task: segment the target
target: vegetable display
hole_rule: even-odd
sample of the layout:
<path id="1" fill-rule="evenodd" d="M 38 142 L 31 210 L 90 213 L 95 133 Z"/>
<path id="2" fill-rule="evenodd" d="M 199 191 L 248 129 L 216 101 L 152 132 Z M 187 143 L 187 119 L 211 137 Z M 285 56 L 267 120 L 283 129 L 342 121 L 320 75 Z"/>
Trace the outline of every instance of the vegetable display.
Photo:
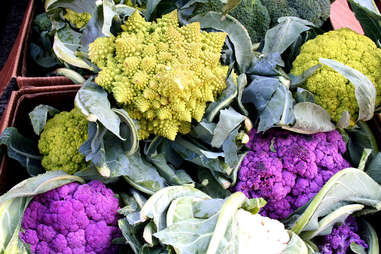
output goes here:
<path id="1" fill-rule="evenodd" d="M 381 155 L 377 141 L 378 134 L 371 120 L 380 110 L 380 14 L 354 1 L 350 2 L 364 29 L 366 35 L 359 35 L 347 28 L 330 32 L 327 24 L 331 1 L 243 0 L 175 0 L 118 1 L 108 0 L 46 0 L 43 13 L 36 16 L 34 31 L 39 33 L 45 49 L 33 53 L 40 66 L 66 66 L 55 72 L 68 76 L 81 85 L 75 96 L 65 98 L 69 105 L 38 105 L 29 114 L 28 129 L 15 126 L 6 128 L 0 137 L 0 144 L 6 145 L 8 157 L 18 162 L 12 172 L 18 174 L 22 165 L 30 176 L 0 196 L 0 254 L 86 253 L 183 254 L 283 254 L 379 253 L 379 228 L 372 226 L 381 210 Z M 35 102 L 20 103 L 17 113 L 24 114 Z"/>

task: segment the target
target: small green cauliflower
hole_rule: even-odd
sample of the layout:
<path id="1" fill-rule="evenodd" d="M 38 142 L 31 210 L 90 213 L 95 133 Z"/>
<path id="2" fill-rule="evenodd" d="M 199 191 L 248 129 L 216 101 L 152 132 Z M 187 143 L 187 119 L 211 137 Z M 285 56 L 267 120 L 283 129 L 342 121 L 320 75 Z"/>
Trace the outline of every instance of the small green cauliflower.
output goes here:
<path id="1" fill-rule="evenodd" d="M 38 142 L 38 148 L 41 154 L 43 154 L 42 166 L 47 170 L 63 170 L 68 173 L 72 174 L 80 170 L 87 168 L 87 164 L 83 155 L 78 151 L 81 145 L 87 140 L 88 134 L 87 130 L 88 128 L 88 122 L 78 109 L 75 108 L 69 112 L 64 111 L 55 115 L 54 117 L 48 120 Z"/>
<path id="2" fill-rule="evenodd" d="M 359 71 L 369 78 L 376 88 L 377 93 L 376 102 L 377 106 L 381 100 L 381 72 L 379 72 L 381 65 L 381 51 L 372 40 L 347 28 L 337 30 L 328 32 L 318 36 L 314 39 L 307 41 L 301 48 L 301 52 L 293 63 L 291 73 L 298 76 L 311 67 L 319 63 L 319 58 L 325 58 L 335 60 Z M 329 112 L 333 121 L 338 122 L 341 118 L 344 111 L 348 111 L 351 116 L 351 125 L 353 125 L 357 118 L 359 109 L 355 97 L 355 90 L 353 84 L 336 71 L 327 66 L 322 66 L 318 71 L 305 82 L 304 87 L 314 94 L 315 102 L 321 106 Z"/>
<path id="3" fill-rule="evenodd" d="M 78 13 L 69 9 L 65 9 L 66 12 L 63 17 L 68 21 L 75 27 L 79 29 L 83 27 L 89 22 L 91 18 L 91 14 L 86 12 L 82 13 Z"/>

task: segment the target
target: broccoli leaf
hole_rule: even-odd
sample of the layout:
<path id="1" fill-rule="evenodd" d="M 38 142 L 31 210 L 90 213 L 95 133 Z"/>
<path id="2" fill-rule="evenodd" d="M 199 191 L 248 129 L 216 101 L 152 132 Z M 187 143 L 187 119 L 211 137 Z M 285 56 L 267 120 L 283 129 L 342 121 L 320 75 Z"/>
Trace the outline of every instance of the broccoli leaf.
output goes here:
<path id="1" fill-rule="evenodd" d="M 285 254 L 296 254 L 294 253 L 303 254 L 309 254 L 308 248 L 305 242 L 296 234 L 292 231 L 288 231 L 288 232 L 290 236 L 290 240 L 286 248 L 282 253 Z"/>
<path id="2" fill-rule="evenodd" d="M 196 171 L 198 172 L 197 173 L 200 184 L 196 187 L 199 189 L 206 193 L 207 193 L 213 198 L 225 198 L 231 195 L 230 191 L 227 190 L 222 187 L 220 183 L 216 181 L 215 177 L 211 174 L 209 170 L 205 169 L 200 169 Z"/>
<path id="3" fill-rule="evenodd" d="M 96 1 L 92 0 L 46 0 L 45 3 L 45 10 L 48 11 L 59 7 L 63 8 L 67 8 L 79 13 L 85 12 L 92 13 L 93 11 L 96 6 Z"/>
<path id="4" fill-rule="evenodd" d="M 139 252 L 140 248 L 141 250 L 142 244 L 138 239 L 136 235 L 136 233 L 133 227 L 128 222 L 126 218 L 118 220 L 118 225 L 126 242 L 131 248 L 135 254 L 141 253 Z"/>
<path id="5" fill-rule="evenodd" d="M 70 175 L 60 170 L 55 171 L 47 171 L 46 173 L 35 176 L 27 179 L 21 182 L 16 185 L 6 193 L 0 197 L 0 205 L 9 200 L 20 197 L 32 197 L 39 194 L 44 193 L 50 190 L 55 189 L 63 185 L 73 182 L 77 182 L 84 183 L 83 179 L 77 176 Z"/>
<path id="6" fill-rule="evenodd" d="M 365 35 L 372 39 L 376 44 L 380 42 L 381 40 L 381 15 L 362 6 L 360 4 L 353 0 L 349 0 L 350 5 L 356 17 L 360 23 L 363 28 Z"/>
<path id="7" fill-rule="evenodd" d="M 355 212 L 363 209 L 365 205 L 357 204 L 350 204 L 352 205 L 348 205 L 340 207 L 319 221 L 319 225 L 318 229 L 315 230 L 302 232 L 300 235 L 303 239 L 308 240 L 309 240 L 315 237 L 315 236 L 326 235 L 330 234 L 333 226 L 337 224 L 343 224 L 347 217 Z"/>
<path id="8" fill-rule="evenodd" d="M 233 79 L 232 72 L 231 68 L 230 71 L 226 81 L 227 83 L 227 87 L 221 94 L 217 101 L 214 102 L 210 104 L 207 108 L 205 112 L 204 118 L 209 122 L 212 122 L 215 117 L 222 108 L 228 107 L 237 95 L 238 94 L 237 85 Z"/>
<path id="9" fill-rule="evenodd" d="M 306 20 L 301 19 L 296 17 L 282 17 L 278 19 L 279 24 L 272 28 L 267 31 L 265 37 L 265 42 L 263 50 L 263 53 L 267 54 L 276 53 L 282 54 L 293 42 L 297 40 L 300 34 L 310 29 L 311 26 L 314 26 L 314 24 Z"/>
<path id="10" fill-rule="evenodd" d="M 367 253 L 370 254 L 375 254 L 379 253 L 379 240 L 376 232 L 374 228 L 365 220 L 361 218 L 358 220 L 359 230 L 359 234 L 361 238 L 362 239 L 366 242 L 368 246 Z"/>
<path id="11" fill-rule="evenodd" d="M 40 135 L 46 124 L 47 119 L 49 114 L 50 118 L 51 117 L 60 112 L 59 111 L 59 110 L 51 106 L 47 105 L 43 105 L 41 104 L 34 108 L 29 114 L 30 119 L 32 123 L 33 129 L 36 135 Z"/>
<path id="12" fill-rule="evenodd" d="M 235 56 L 241 73 L 245 73 L 249 67 L 253 56 L 252 49 L 253 48 L 250 37 L 245 27 L 241 24 L 234 18 L 229 15 L 223 16 L 225 15 L 215 12 L 209 12 L 204 15 L 198 15 L 192 18 L 189 22 L 200 22 L 201 28 L 212 28 L 226 32 L 228 34 L 229 38 L 233 44 Z"/>
<path id="13" fill-rule="evenodd" d="M 369 163 L 365 170 L 365 172 L 377 182 L 380 184 L 381 184 L 381 152 L 377 153 Z"/>
<path id="14" fill-rule="evenodd" d="M 371 211 L 377 211 L 381 209 L 381 186 L 376 183 L 373 179 L 361 170 L 353 168 L 348 168 L 338 172 L 332 177 L 329 180 L 307 206 L 299 210 L 302 214 L 295 213 L 291 216 L 286 221 L 291 227 L 294 232 L 298 234 L 304 231 L 311 231 L 319 229 L 319 220 L 328 215 L 340 207 L 350 204 L 359 204 L 363 205 Z M 331 230 L 331 228 L 327 228 L 326 231 Z"/>
<path id="15" fill-rule="evenodd" d="M 24 167 L 25 167 L 29 175 L 33 176 L 38 174 L 44 172 L 41 163 L 43 156 L 39 152 L 37 142 L 29 139 L 20 134 L 16 128 L 12 127 L 7 127 L 3 132 L 0 137 L 0 144 L 3 144 L 7 146 L 7 153 L 9 157 L 17 161 Z"/>
<path id="16" fill-rule="evenodd" d="M 295 95 L 295 99 L 297 103 L 304 102 L 309 102 L 314 103 L 314 95 L 309 91 L 305 89 L 298 87 L 296 92 Z"/>
<path id="17" fill-rule="evenodd" d="M 64 28 L 55 33 L 53 47 L 54 52 L 58 58 L 67 63 L 74 66 L 85 69 L 92 70 L 94 69 L 81 58 L 77 57 L 75 53 L 77 49 L 81 46 L 80 43 L 80 38 L 81 34 L 72 30 L 67 24 Z"/>
<path id="18" fill-rule="evenodd" d="M 247 77 L 245 73 L 243 73 L 238 76 L 237 81 L 238 85 L 237 86 L 237 96 L 236 100 L 238 105 L 239 111 L 246 116 L 248 116 L 248 112 L 242 103 L 242 97 L 244 89 L 247 85 L 248 84 L 247 79 Z"/>
<path id="19" fill-rule="evenodd" d="M 280 53 L 276 52 L 268 54 L 259 56 L 258 58 L 254 58 L 251 67 L 248 69 L 247 74 L 249 75 L 270 76 L 278 76 L 279 74 L 279 70 L 278 72 L 277 67 L 283 67 L 285 66 L 280 54 Z"/>
<path id="20" fill-rule="evenodd" d="M 333 60 L 321 58 L 319 58 L 320 63 L 324 64 L 341 74 L 346 78 L 354 85 L 355 89 L 355 95 L 359 108 L 359 113 L 358 120 L 362 120 L 365 121 L 369 120 L 373 117 L 375 108 L 376 94 L 376 88 L 372 83 L 365 75 L 358 71 L 350 67 Z"/>
<path id="21" fill-rule="evenodd" d="M 216 124 L 212 122 L 209 122 L 205 119 L 202 120 L 202 121 L 198 123 L 199 124 L 194 127 L 193 127 L 190 133 L 191 136 L 200 140 L 204 142 L 205 143 L 210 145 L 213 138 L 215 127 L 216 129 Z"/>
<path id="22" fill-rule="evenodd" d="M 150 197 L 144 205 L 140 212 L 141 221 L 145 221 L 149 218 L 153 219 L 158 231 L 163 230 L 166 226 L 165 217 L 164 213 L 171 203 L 174 200 L 181 197 L 190 196 L 195 198 L 206 199 L 211 199 L 208 195 L 193 187 L 188 185 L 181 186 L 171 186 L 158 191 L 154 195 Z"/>
<path id="23" fill-rule="evenodd" d="M 335 125 L 330 121 L 330 117 L 329 113 L 320 106 L 316 104 L 309 102 L 299 102 L 294 107 L 294 113 L 296 121 L 294 125 L 290 127 L 288 126 L 282 126 L 282 128 L 298 133 L 307 134 L 312 134 L 322 132 L 326 132 L 335 130 Z"/>
<path id="24" fill-rule="evenodd" d="M 211 142 L 212 147 L 220 148 L 233 130 L 242 123 L 245 119 L 245 117 L 234 110 L 233 108 L 229 107 L 229 109 L 221 110 L 220 111 L 220 115 L 219 120 L 215 129 L 213 138 Z"/>
<path id="25" fill-rule="evenodd" d="M 288 89 L 278 78 L 270 77 L 254 76 L 254 79 L 244 91 L 242 99 L 242 103 L 250 103 L 254 105 L 259 115 L 259 120 L 258 131 L 261 132 L 265 131 L 270 128 L 279 124 L 286 125 L 294 124 L 295 118 L 293 111 L 293 98 L 291 93 Z"/>
<path id="26" fill-rule="evenodd" d="M 122 140 L 125 140 L 125 138 L 121 137 L 120 128 L 121 121 L 117 114 L 111 109 L 110 103 L 107 97 L 107 92 L 103 88 L 99 86 L 90 79 L 85 82 L 77 93 L 75 99 L 75 105 L 80 109 L 83 114 L 87 116 L 89 121 L 94 121 L 99 120 L 107 129 Z"/>

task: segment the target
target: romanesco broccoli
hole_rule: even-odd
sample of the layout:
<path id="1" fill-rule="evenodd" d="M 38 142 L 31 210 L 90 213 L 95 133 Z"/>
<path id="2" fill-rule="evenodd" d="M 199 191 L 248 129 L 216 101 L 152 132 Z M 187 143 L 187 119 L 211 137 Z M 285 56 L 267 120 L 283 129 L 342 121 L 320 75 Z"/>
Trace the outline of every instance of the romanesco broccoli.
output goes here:
<path id="1" fill-rule="evenodd" d="M 358 34 L 348 28 L 344 28 L 326 33 L 318 36 L 314 39 L 306 42 L 302 47 L 299 55 L 293 63 L 292 74 L 299 75 L 309 68 L 319 63 L 319 58 L 326 58 L 334 60 L 353 68 L 359 71 L 368 77 L 376 87 L 377 92 L 376 105 L 380 103 L 381 99 L 381 73 L 378 71 L 381 67 L 381 49 L 378 49 L 374 42 L 366 36 Z M 358 111 L 354 90 L 354 86 L 343 76 L 327 66 L 323 66 L 311 77 L 305 83 L 304 87 L 314 94 L 316 103 L 320 105 L 330 113 L 333 121 L 339 121 L 344 111 L 348 111 L 351 116 L 352 124 L 357 119 Z"/>
<path id="2" fill-rule="evenodd" d="M 38 147 L 41 154 L 43 154 L 42 166 L 47 170 L 62 170 L 70 174 L 86 168 L 87 164 L 83 155 L 78 151 L 81 145 L 87 140 L 88 132 L 87 133 L 88 126 L 88 122 L 78 109 L 74 109 L 68 113 L 64 111 L 55 115 L 53 118 L 48 120 L 38 142 Z"/>
<path id="3" fill-rule="evenodd" d="M 113 95 L 117 102 L 124 106 L 131 117 L 139 121 L 139 138 L 144 139 L 153 134 L 165 137 L 173 141 L 178 132 L 185 134 L 190 131 L 192 118 L 200 122 L 204 114 L 207 102 L 212 102 L 226 87 L 226 79 L 228 67 L 220 64 L 221 50 L 226 38 L 226 33 L 220 32 L 200 32 L 200 23 L 193 23 L 180 28 L 178 22 L 176 10 L 153 22 L 146 22 L 137 11 L 130 17 L 122 27 L 124 31 L 116 37 L 99 38 L 89 45 L 89 56 L 92 62 L 102 69 L 95 80 L 98 84 Z"/>
<path id="4" fill-rule="evenodd" d="M 83 27 L 88 23 L 91 18 L 91 14 L 86 12 L 82 13 L 78 13 L 70 9 L 65 9 L 66 12 L 63 17 L 68 21 L 75 27 L 79 29 Z"/>
<path id="5" fill-rule="evenodd" d="M 253 42 L 260 42 L 264 37 L 266 32 L 270 27 L 270 17 L 268 12 L 260 0 L 242 0 L 239 5 L 229 12 L 229 16 L 230 15 L 238 20 L 241 24 L 245 26 Z M 193 11 L 194 15 L 203 14 L 207 13 L 209 11 L 214 11 L 221 12 L 223 5 L 222 1 L 210 0 L 206 3 L 198 3 L 194 12 Z"/>

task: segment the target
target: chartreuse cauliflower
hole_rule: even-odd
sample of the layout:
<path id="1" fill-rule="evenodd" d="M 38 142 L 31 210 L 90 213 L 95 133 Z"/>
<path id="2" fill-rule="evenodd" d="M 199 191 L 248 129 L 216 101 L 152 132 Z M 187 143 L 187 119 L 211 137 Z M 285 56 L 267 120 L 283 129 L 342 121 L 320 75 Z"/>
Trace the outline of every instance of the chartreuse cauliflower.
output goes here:
<path id="1" fill-rule="evenodd" d="M 337 30 L 328 32 L 318 36 L 314 39 L 308 41 L 301 47 L 301 51 L 294 62 L 291 73 L 295 75 L 301 74 L 309 68 L 319 63 L 319 58 L 326 58 L 334 60 L 353 68 L 359 71 L 369 78 L 376 88 L 377 94 L 376 101 L 376 105 L 380 103 L 381 99 L 381 72 L 379 71 L 381 67 L 381 51 L 372 40 L 363 35 L 360 35 L 347 28 Z M 305 82 L 305 88 L 314 94 L 315 102 L 321 106 L 329 112 L 333 121 L 338 122 L 341 118 L 344 111 L 348 111 L 351 116 L 352 124 L 357 118 L 359 109 L 355 96 L 355 90 L 353 84 L 336 71 L 327 66 L 322 66 L 318 71 Z"/>
<path id="2" fill-rule="evenodd" d="M 83 27 L 89 22 L 91 18 L 91 14 L 86 12 L 80 13 L 78 13 L 70 9 L 65 8 L 66 13 L 63 16 L 66 20 L 70 22 L 73 26 L 79 29 Z"/>
<path id="3" fill-rule="evenodd" d="M 80 184 L 76 182 L 70 183 L 42 194 L 35 196 L 25 211 L 22 221 L 22 230 L 20 234 L 21 240 L 30 245 L 31 252 L 39 254 L 64 253 L 69 253 L 73 254 L 80 253 L 109 254 L 118 253 L 118 247 L 112 244 L 112 240 L 121 236 L 118 226 L 118 214 L 117 212 L 119 208 L 118 199 L 114 197 L 113 191 L 109 189 L 100 181 L 95 180 L 85 184 Z"/>
<path id="4" fill-rule="evenodd" d="M 101 69 L 95 81 L 106 90 L 112 94 L 117 102 L 124 106 L 130 116 L 138 121 L 140 127 L 139 132 L 139 139 L 145 139 L 151 134 L 162 136 L 174 141 L 178 132 L 185 134 L 190 131 L 192 118 L 199 122 L 204 114 L 207 102 L 213 102 L 216 98 L 226 87 L 226 79 L 228 67 L 220 64 L 221 50 L 226 38 L 226 33 L 220 32 L 200 32 L 200 24 L 195 22 L 179 28 L 176 10 L 153 22 L 146 22 L 137 11 L 130 17 L 122 27 L 124 31 L 116 37 L 105 37 L 99 38 L 89 45 L 89 58 Z"/>
<path id="5" fill-rule="evenodd" d="M 250 141 L 246 145 L 250 150 L 241 164 L 238 176 L 238 180 L 234 190 L 240 191 L 250 198 L 257 197 L 263 197 L 267 202 L 266 206 L 261 210 L 261 214 L 276 219 L 284 219 L 298 208 L 304 205 L 316 195 L 327 181 L 338 171 L 349 167 L 350 165 L 342 156 L 346 150 L 346 145 L 338 131 L 308 135 L 297 134 L 288 131 L 272 129 L 264 134 L 259 134 L 254 129 L 249 133 Z"/>
<path id="6" fill-rule="evenodd" d="M 54 117 L 48 120 L 40 137 L 38 144 L 38 149 L 43 156 L 42 165 L 46 170 L 62 170 L 70 174 L 72 174 L 80 170 L 87 168 L 87 163 L 83 155 L 78 151 L 81 145 L 87 140 L 88 134 L 88 122 L 86 118 L 78 109 L 75 108 L 69 112 L 64 111 L 55 115 Z"/>

